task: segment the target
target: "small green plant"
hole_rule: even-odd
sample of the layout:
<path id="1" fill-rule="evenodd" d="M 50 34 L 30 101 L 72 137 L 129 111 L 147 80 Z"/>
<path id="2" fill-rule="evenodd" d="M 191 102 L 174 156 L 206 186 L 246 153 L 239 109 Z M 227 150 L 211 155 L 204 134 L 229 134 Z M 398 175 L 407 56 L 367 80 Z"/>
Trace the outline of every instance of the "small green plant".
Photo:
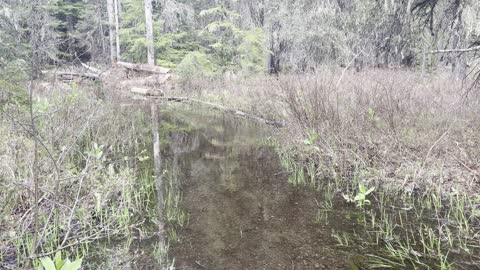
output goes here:
<path id="1" fill-rule="evenodd" d="M 41 258 L 40 261 L 41 265 L 36 269 L 40 270 L 77 270 L 81 268 L 83 258 L 80 258 L 72 262 L 68 259 L 64 260 L 62 259 L 62 255 L 60 251 L 58 251 L 55 255 L 54 260 L 51 259 L 53 258 L 47 257 Z"/>
<path id="2" fill-rule="evenodd" d="M 310 132 L 308 138 L 305 139 L 303 143 L 306 145 L 311 145 L 318 139 L 318 135 L 317 133 L 313 131 L 314 132 Z"/>
<path id="3" fill-rule="evenodd" d="M 47 112 L 49 110 L 50 106 L 50 105 L 47 99 L 45 98 L 40 98 L 36 100 L 35 100 L 33 104 L 33 108 L 36 113 L 40 113 L 43 114 Z"/>
<path id="4" fill-rule="evenodd" d="M 100 160 L 103 155 L 103 151 L 104 147 L 103 145 L 99 145 L 96 143 L 93 144 L 93 149 L 88 152 L 87 154 L 92 157 L 97 158 L 95 159 Z"/>
<path id="5" fill-rule="evenodd" d="M 371 204 L 370 200 L 367 199 L 367 196 L 375 190 L 375 187 L 372 187 L 367 190 L 367 188 L 365 185 L 361 184 L 359 184 L 359 189 L 358 194 L 354 197 L 353 201 L 357 203 L 355 204 L 359 207 L 364 207 L 365 205 L 369 205 Z"/>

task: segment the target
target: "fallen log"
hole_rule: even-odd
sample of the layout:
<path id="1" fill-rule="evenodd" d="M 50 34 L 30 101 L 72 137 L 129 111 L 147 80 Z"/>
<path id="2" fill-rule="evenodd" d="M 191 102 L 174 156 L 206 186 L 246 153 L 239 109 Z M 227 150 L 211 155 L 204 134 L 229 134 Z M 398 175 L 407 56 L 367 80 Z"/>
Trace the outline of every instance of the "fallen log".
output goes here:
<path id="1" fill-rule="evenodd" d="M 137 64 L 119 61 L 116 64 L 119 66 L 125 67 L 126 68 L 135 70 L 140 71 L 144 71 L 153 73 L 166 74 L 171 71 L 170 70 L 170 69 L 158 66 L 151 65 L 145 64 Z"/>
<path id="2" fill-rule="evenodd" d="M 91 73 L 80 73 L 74 72 L 56 71 L 42 71 L 43 74 L 51 74 L 51 75 L 60 77 L 65 80 L 72 80 L 76 77 L 84 78 L 89 79 L 95 80 L 99 79 L 99 75 Z"/>
<path id="3" fill-rule="evenodd" d="M 142 78 L 132 79 L 121 81 L 120 84 L 123 87 L 144 86 L 159 86 L 165 83 L 170 77 L 169 73 L 165 75 L 154 75 Z"/>
<path id="4" fill-rule="evenodd" d="M 224 111 L 239 116 L 256 121 L 260 123 L 277 127 L 285 127 L 286 125 L 284 122 L 272 121 L 259 116 L 248 113 L 238 110 L 226 107 L 222 105 L 216 104 L 187 97 L 154 97 L 154 99 L 169 101 L 176 102 L 184 102 L 197 103 L 212 108 L 212 109 Z"/>
<path id="5" fill-rule="evenodd" d="M 80 61 L 80 63 L 83 67 L 92 72 L 98 74 L 102 73 L 102 71 L 100 70 L 90 66 Z"/>
<path id="6" fill-rule="evenodd" d="M 91 73 L 83 73 L 65 72 L 57 72 L 56 75 L 66 79 L 69 80 L 73 80 L 74 77 L 86 78 L 87 79 L 97 80 L 99 77 L 99 75 Z"/>
<path id="7" fill-rule="evenodd" d="M 135 94 L 145 96 L 162 96 L 164 95 L 163 91 L 155 89 L 142 88 L 138 87 L 132 87 L 130 91 Z"/>

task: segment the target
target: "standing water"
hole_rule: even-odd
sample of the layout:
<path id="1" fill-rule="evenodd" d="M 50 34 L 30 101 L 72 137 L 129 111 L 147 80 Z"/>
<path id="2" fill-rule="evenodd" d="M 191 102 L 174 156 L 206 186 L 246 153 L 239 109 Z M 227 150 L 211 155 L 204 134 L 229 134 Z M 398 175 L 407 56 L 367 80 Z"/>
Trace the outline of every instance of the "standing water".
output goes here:
<path id="1" fill-rule="evenodd" d="M 269 132 L 259 125 L 225 114 L 176 110 L 174 114 L 164 110 L 161 117 L 162 148 L 165 190 L 165 212 L 169 245 L 168 255 L 174 262 L 176 269 L 373 269 L 479 269 L 474 261 L 476 246 L 463 245 L 467 252 L 450 240 L 451 247 L 445 251 L 444 240 L 436 238 L 435 225 L 443 221 L 435 220 L 433 212 L 440 213 L 433 201 L 419 207 L 415 199 L 399 202 L 394 198 L 379 192 L 369 195 L 372 205 L 357 206 L 328 181 L 318 182 L 315 188 L 292 181 L 274 147 L 265 142 Z M 452 238 L 462 235 L 445 226 Z"/>
<path id="2" fill-rule="evenodd" d="M 282 168 L 274 148 L 261 143 L 266 134 L 260 126 L 223 114 L 202 115 L 193 113 L 182 119 L 168 119 L 176 126 L 185 128 L 169 132 L 169 149 L 167 159 L 180 184 L 182 199 L 180 206 L 189 218 L 183 228 L 177 228 L 178 240 L 170 248 L 170 256 L 175 258 L 177 269 L 346 269 L 354 258 L 354 254 L 340 247 L 331 234 L 338 230 L 345 229 L 351 232 L 356 222 L 335 216 L 350 215 L 350 211 L 340 209 L 332 216 L 328 223 L 319 222 L 317 213 L 322 199 L 319 193 L 303 188 L 295 188 L 288 183 L 286 174 Z"/>

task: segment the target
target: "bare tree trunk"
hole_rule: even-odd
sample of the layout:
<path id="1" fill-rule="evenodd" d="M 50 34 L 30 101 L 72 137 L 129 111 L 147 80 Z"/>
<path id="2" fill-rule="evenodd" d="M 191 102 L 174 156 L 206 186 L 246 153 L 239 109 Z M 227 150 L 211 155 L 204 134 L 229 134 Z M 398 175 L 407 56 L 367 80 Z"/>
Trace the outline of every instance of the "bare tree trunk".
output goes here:
<path id="1" fill-rule="evenodd" d="M 152 4 L 151 0 L 144 0 L 145 8 L 145 15 L 146 31 L 147 53 L 147 62 L 150 66 L 155 64 L 154 53 L 153 32 L 153 25 L 152 8 Z"/>
<path id="2" fill-rule="evenodd" d="M 122 17 L 122 11 L 123 13 L 122 4 L 121 5 L 122 1 L 120 0 L 115 0 L 117 1 L 118 11 L 119 17 Z"/>
<path id="3" fill-rule="evenodd" d="M 115 32 L 114 27 L 115 23 L 114 14 L 114 0 L 107 0 L 107 5 L 108 21 L 110 46 L 110 50 L 111 64 L 115 66 L 116 59 L 115 38 Z"/>
<path id="4" fill-rule="evenodd" d="M 114 0 L 114 7 L 115 23 L 116 49 L 116 57 L 118 62 L 121 58 L 120 46 L 119 27 L 120 29 L 119 22 L 119 1 L 121 0 Z"/>

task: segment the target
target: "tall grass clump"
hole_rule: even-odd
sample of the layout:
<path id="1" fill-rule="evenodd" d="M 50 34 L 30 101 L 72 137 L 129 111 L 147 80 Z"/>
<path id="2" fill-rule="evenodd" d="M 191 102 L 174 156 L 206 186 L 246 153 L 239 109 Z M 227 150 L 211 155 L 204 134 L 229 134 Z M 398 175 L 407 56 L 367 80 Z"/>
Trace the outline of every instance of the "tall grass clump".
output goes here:
<path id="1" fill-rule="evenodd" d="M 59 251 L 78 257 L 85 257 L 84 262 L 88 262 L 89 250 L 94 242 L 148 237 L 147 225 L 152 216 L 158 214 L 151 211 L 150 205 L 156 193 L 153 179 L 148 171 L 151 167 L 149 158 L 150 144 L 148 140 L 150 134 L 149 117 L 144 114 L 142 107 L 121 106 L 99 99 L 92 91 L 97 85 L 72 83 L 50 82 L 37 84 L 34 99 L 35 121 L 37 132 L 35 138 L 28 130 L 26 109 L 20 106 L 7 105 L 2 112 L 3 123 L 0 127 L 0 199 L 3 203 L 0 207 L 0 268 L 26 268 L 40 258 L 53 256 Z M 32 169 L 37 172 L 40 194 L 38 201 L 32 200 Z M 35 139 L 39 143 L 37 166 L 33 166 L 34 154 L 31 150 Z M 38 220 L 38 231 L 33 225 Z"/>

